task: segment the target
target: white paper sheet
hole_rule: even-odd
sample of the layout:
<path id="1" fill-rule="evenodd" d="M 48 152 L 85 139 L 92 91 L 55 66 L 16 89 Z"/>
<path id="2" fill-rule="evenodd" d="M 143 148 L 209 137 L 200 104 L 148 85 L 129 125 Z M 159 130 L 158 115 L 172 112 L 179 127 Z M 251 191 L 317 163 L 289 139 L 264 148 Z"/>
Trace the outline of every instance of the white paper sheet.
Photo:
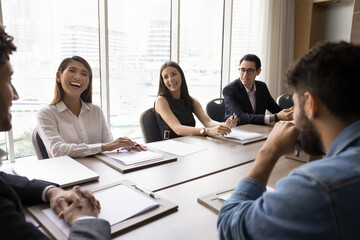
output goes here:
<path id="1" fill-rule="evenodd" d="M 153 142 L 146 145 L 148 148 L 155 149 L 175 155 L 180 156 L 184 156 L 188 155 L 208 149 L 206 147 L 194 145 L 192 144 L 183 143 L 178 141 L 170 140 L 167 140 L 163 141 Z"/>
<path id="2" fill-rule="evenodd" d="M 145 211 L 149 209 L 153 208 L 159 205 L 157 202 L 147 197 L 143 194 L 138 192 L 135 188 L 131 189 L 123 185 L 118 185 L 94 193 L 95 198 L 100 201 L 101 207 L 101 211 L 98 217 L 109 221 L 110 225 L 113 225 Z M 65 236 L 69 236 L 70 228 L 63 220 L 58 218 L 56 214 L 52 211 L 53 210 L 49 208 L 42 211 L 64 232 Z"/>
<path id="3" fill-rule="evenodd" d="M 104 155 L 119 161 L 124 164 L 126 165 L 130 165 L 153 160 L 162 159 L 164 156 L 162 154 L 153 152 L 149 150 L 147 151 L 139 151 L 141 152 L 134 150 L 129 151 L 127 150 L 122 150 L 118 151 L 106 152 L 103 153 Z"/>
<path id="4" fill-rule="evenodd" d="M 258 133 L 251 132 L 247 132 L 233 129 L 232 132 L 222 137 L 229 138 L 237 139 L 241 141 L 251 140 L 262 137 L 262 135 Z"/>

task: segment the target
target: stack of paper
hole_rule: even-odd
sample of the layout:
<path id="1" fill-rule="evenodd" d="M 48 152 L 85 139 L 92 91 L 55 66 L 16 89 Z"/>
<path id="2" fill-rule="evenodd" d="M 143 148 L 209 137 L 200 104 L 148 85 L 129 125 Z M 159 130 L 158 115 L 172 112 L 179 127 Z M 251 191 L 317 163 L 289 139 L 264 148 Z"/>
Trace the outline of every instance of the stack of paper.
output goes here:
<path id="1" fill-rule="evenodd" d="M 242 141 L 246 141 L 255 139 L 263 137 L 262 135 L 258 133 L 242 131 L 238 130 L 232 130 L 232 132 L 224 136 L 225 138 L 229 138 L 236 139 Z"/>
<path id="2" fill-rule="evenodd" d="M 153 152 L 148 150 L 149 151 L 143 151 L 129 150 L 131 151 L 125 150 L 119 150 L 121 151 L 104 152 L 103 154 L 120 162 L 125 165 L 131 165 L 139 163 L 161 159 L 164 157 L 162 154 Z"/>

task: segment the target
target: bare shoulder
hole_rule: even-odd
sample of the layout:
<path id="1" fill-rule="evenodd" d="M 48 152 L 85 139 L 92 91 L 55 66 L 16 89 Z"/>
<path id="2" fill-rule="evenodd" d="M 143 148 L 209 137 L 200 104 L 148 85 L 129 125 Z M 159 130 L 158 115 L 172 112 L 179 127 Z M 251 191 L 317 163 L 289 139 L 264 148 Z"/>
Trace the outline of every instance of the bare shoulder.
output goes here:
<path id="1" fill-rule="evenodd" d="M 162 96 L 159 96 L 156 98 L 155 105 L 160 105 L 167 104 L 168 106 L 168 102 L 166 98 Z"/>
<path id="2" fill-rule="evenodd" d="M 196 99 L 192 97 L 193 101 L 193 108 L 195 109 L 200 107 L 201 109 L 202 107 L 199 101 Z"/>
<path id="3" fill-rule="evenodd" d="M 165 97 L 161 96 L 158 96 L 155 101 L 155 108 L 156 112 L 158 112 L 157 110 L 161 109 L 165 107 L 166 109 L 166 107 L 169 108 L 169 104 Z"/>

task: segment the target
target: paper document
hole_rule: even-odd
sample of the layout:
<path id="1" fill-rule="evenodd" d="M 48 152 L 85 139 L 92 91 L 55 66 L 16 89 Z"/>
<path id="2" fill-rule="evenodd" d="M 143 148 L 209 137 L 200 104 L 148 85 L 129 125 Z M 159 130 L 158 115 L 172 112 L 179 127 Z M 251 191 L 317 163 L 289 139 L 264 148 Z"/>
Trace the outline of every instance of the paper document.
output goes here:
<path id="1" fill-rule="evenodd" d="M 155 149 L 175 155 L 180 156 L 184 156 L 188 155 L 208 149 L 206 147 L 200 146 L 195 145 L 172 140 L 165 140 L 163 141 L 153 142 L 146 145 L 147 147 L 151 149 Z"/>
<path id="2" fill-rule="evenodd" d="M 18 175 L 24 176 L 30 179 L 39 179 L 59 184 L 62 188 L 98 179 L 99 175 L 93 171 L 70 157 L 66 156 L 61 156 L 63 157 L 58 157 L 40 160 L 19 162 L 12 165 L 13 172 Z"/>
<path id="3" fill-rule="evenodd" d="M 140 193 L 135 189 L 130 189 L 129 187 L 122 185 L 118 185 L 94 193 L 95 198 L 100 201 L 101 207 L 101 211 L 98 217 L 109 221 L 111 226 L 143 212 L 152 208 L 159 206 L 157 202 L 145 196 L 144 194 Z M 43 210 L 44 214 L 52 221 L 63 231 L 66 236 L 69 236 L 70 228 L 63 220 L 58 218 L 51 208 Z"/>
<path id="4" fill-rule="evenodd" d="M 251 140 L 263 137 L 262 134 L 251 132 L 247 132 L 245 131 L 235 130 L 233 128 L 232 132 L 222 137 L 228 138 L 239 139 L 237 140 L 244 141 Z"/>
<path id="5" fill-rule="evenodd" d="M 216 198 L 224 201 L 225 201 L 229 199 L 233 192 L 228 193 L 223 195 L 221 195 Z M 274 189 L 268 186 L 266 186 L 266 190 L 269 192 L 275 191 L 274 190 Z"/>
<path id="6" fill-rule="evenodd" d="M 121 151 L 104 152 L 103 155 L 104 155 L 119 161 L 123 164 L 126 165 L 130 165 L 139 163 L 147 161 L 157 160 L 158 159 L 162 159 L 164 156 L 162 154 L 153 152 L 148 150 L 147 151 L 143 151 L 129 150 L 131 151 L 125 150 L 119 150 Z"/>

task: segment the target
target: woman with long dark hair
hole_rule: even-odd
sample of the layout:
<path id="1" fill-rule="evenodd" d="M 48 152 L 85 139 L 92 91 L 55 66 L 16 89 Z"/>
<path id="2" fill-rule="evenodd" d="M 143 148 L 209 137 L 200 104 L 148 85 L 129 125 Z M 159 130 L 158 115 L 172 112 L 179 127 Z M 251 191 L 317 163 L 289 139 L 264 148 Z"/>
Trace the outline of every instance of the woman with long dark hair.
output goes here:
<path id="1" fill-rule="evenodd" d="M 188 90 L 184 74 L 180 66 L 176 62 L 168 61 L 163 64 L 160 70 L 159 87 L 157 98 L 155 104 L 155 111 L 163 139 L 174 138 L 179 136 L 200 135 L 225 135 L 231 132 L 231 127 L 236 125 L 237 121 L 237 117 L 230 116 L 225 123 L 222 123 L 214 121 L 206 114 L 201 105 L 196 99 L 190 96 Z M 205 127 L 201 128 L 195 127 L 195 120 L 193 114 L 193 112 Z"/>

